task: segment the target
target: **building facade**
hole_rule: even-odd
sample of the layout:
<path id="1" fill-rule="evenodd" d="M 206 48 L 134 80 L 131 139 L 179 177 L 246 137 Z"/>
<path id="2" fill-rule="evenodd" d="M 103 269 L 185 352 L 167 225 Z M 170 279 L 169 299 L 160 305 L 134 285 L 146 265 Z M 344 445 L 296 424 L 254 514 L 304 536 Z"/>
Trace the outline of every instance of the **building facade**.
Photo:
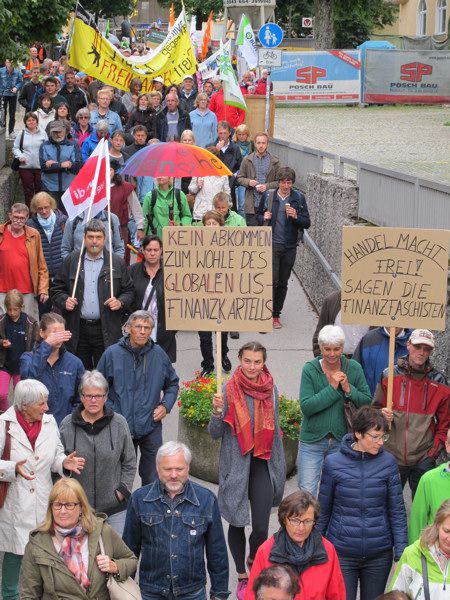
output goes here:
<path id="1" fill-rule="evenodd" d="M 387 26 L 381 31 L 377 31 L 378 34 L 406 36 L 431 36 L 444 38 L 448 37 L 448 32 L 449 10 L 450 0 L 388 0 L 399 6 L 398 17 L 392 26 Z"/>

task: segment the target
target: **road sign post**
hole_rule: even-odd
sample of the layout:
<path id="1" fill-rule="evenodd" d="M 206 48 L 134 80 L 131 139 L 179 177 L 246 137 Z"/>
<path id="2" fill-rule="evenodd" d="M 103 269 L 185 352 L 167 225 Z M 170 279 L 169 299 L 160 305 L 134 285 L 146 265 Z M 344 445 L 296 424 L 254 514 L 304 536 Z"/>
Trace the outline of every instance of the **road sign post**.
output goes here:
<path id="1" fill-rule="evenodd" d="M 270 52 L 277 52 L 271 49 L 277 48 L 282 42 L 284 34 L 282 29 L 276 23 L 266 23 L 259 29 L 258 34 L 259 41 L 265 49 L 268 49 L 266 55 L 270 48 Z M 270 88 L 271 84 L 270 71 L 270 67 L 275 65 L 268 64 L 267 66 L 269 73 L 266 82 L 266 96 L 265 119 L 265 131 L 268 132 L 269 128 L 270 98 Z M 280 53 L 281 58 L 281 50 Z"/>

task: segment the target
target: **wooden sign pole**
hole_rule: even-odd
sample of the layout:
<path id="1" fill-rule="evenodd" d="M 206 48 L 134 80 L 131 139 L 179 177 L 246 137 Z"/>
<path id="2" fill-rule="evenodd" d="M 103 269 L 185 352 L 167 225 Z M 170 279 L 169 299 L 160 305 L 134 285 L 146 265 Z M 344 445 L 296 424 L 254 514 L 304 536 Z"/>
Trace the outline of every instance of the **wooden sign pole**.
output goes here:
<path id="1" fill-rule="evenodd" d="M 218 330 L 216 332 L 216 369 L 217 389 L 217 393 L 221 393 L 222 389 L 222 332 Z"/>
<path id="2" fill-rule="evenodd" d="M 391 411 L 392 409 L 393 380 L 394 376 L 395 345 L 396 329 L 395 327 L 389 327 L 389 350 L 388 375 L 387 398 L 387 409 Z"/>

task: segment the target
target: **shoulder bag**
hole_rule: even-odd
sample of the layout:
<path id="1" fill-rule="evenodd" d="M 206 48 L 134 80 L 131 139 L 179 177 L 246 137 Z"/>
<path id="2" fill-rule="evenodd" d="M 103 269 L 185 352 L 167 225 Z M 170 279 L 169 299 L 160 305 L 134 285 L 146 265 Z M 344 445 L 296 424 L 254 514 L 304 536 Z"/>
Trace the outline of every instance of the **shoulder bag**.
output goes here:
<path id="1" fill-rule="evenodd" d="M 430 600 L 431 597 L 430 594 L 429 584 L 428 571 L 427 561 L 425 556 L 421 551 L 422 578 L 423 578 L 424 600 Z"/>
<path id="2" fill-rule="evenodd" d="M 3 451 L 1 459 L 9 462 L 11 453 L 11 436 L 9 431 L 10 427 L 10 421 L 5 421 L 5 442 Z M 2 508 L 4 504 L 7 494 L 10 482 L 0 481 L 0 508 Z"/>
<path id="3" fill-rule="evenodd" d="M 11 164 L 11 169 L 14 171 L 18 171 L 21 163 L 19 158 L 14 158 Z M 20 152 L 24 151 L 23 150 L 24 135 L 25 131 L 23 130 L 21 134 L 20 142 L 19 147 Z"/>
<path id="4" fill-rule="evenodd" d="M 140 589 L 136 581 L 129 576 L 125 581 L 121 582 L 116 579 L 113 574 L 107 573 L 107 586 L 109 594 L 111 600 L 142 600 Z M 106 553 L 101 535 L 99 539 L 100 551 L 104 556 Z"/>

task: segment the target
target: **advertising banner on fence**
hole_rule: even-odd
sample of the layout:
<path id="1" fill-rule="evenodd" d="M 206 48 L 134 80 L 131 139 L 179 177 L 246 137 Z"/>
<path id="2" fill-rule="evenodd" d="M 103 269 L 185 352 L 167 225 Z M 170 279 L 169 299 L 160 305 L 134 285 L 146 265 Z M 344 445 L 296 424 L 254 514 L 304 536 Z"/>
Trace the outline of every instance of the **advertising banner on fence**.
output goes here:
<path id="1" fill-rule="evenodd" d="M 163 232 L 166 329 L 202 331 L 242 331 L 265 332 L 272 330 L 272 230 L 268 227 L 220 227 L 164 227 Z"/>
<path id="2" fill-rule="evenodd" d="M 282 66 L 273 69 L 271 74 L 275 98 L 279 101 L 293 101 L 308 104 L 328 103 L 332 104 L 341 103 L 360 103 L 361 84 L 361 64 L 359 51 L 329 50 L 331 51 L 303 52 L 283 52 Z"/>
<path id="3" fill-rule="evenodd" d="M 445 330 L 447 291 L 448 255 L 450 234 L 448 230 L 376 227 L 344 227 L 342 245 L 342 285 L 341 318 L 343 324 L 365 324 L 373 326 L 423 328 L 438 330 Z"/>
<path id="4" fill-rule="evenodd" d="M 377 50 L 367 49 L 366 54 L 364 84 L 364 103 L 415 103 L 428 104 L 450 102 L 450 51 L 441 51 Z"/>

